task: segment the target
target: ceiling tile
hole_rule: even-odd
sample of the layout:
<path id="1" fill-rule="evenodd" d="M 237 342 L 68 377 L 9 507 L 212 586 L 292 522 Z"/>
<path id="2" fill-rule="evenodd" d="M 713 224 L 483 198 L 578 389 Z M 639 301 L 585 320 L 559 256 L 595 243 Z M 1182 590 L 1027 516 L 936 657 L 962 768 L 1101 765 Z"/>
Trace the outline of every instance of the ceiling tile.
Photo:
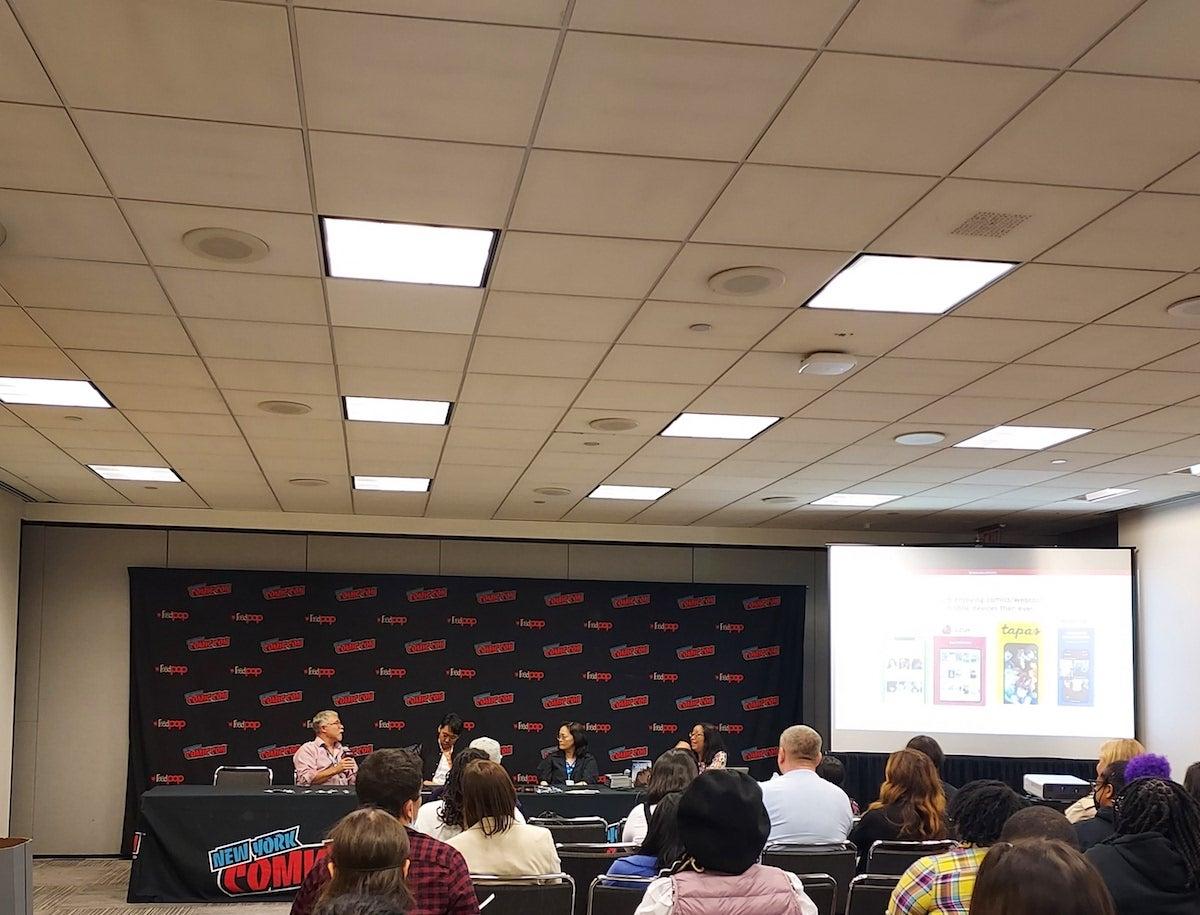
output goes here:
<path id="1" fill-rule="evenodd" d="M 274 360 L 317 363 L 331 361 L 328 329 L 320 326 L 263 322 L 235 321 L 201 318 L 186 318 L 185 323 L 202 356 L 242 359 Z"/>
<path id="2" fill-rule="evenodd" d="M 1166 309 L 1171 304 L 1182 299 L 1200 296 L 1200 275 L 1185 275 L 1150 292 L 1138 299 L 1100 319 L 1101 324 L 1188 328 L 1197 327 L 1196 318 L 1168 314 Z M 1150 274 L 1160 278 L 1164 274 Z"/>
<path id="3" fill-rule="evenodd" d="M 173 311 L 152 271 L 148 266 L 92 261 L 7 256 L 0 259 L 0 283 L 23 307 L 32 308 L 38 307 L 169 315 Z"/>
<path id="4" fill-rule="evenodd" d="M 6 186 L 10 187 L 81 194 L 105 195 L 109 192 L 65 111 L 60 108 L 0 103 L 0 173 Z"/>
<path id="5" fill-rule="evenodd" d="M 492 466 L 508 466 L 520 468 L 524 468 L 529 464 L 537 448 L 527 450 L 494 448 L 485 450 L 468 448 L 451 445 L 447 445 L 442 454 L 442 459 L 449 462 L 465 463 L 470 460 L 474 460 L 481 464 Z M 434 463 L 437 463 L 435 455 Z"/>
<path id="6" fill-rule="evenodd" d="M 721 384 L 711 386 L 688 406 L 691 412 L 728 413 L 754 415 L 768 415 L 789 416 L 822 394 L 817 390 L 787 390 L 778 388 L 746 387 Z"/>
<path id="7" fill-rule="evenodd" d="M 1049 342 L 1070 333 L 1077 325 L 1058 322 L 1039 322 L 950 316 L 940 320 L 895 349 L 893 355 L 911 358 L 939 358 L 1009 362 Z"/>
<path id="8" fill-rule="evenodd" d="M 439 334 L 350 328 L 333 328 L 338 365 L 462 372 L 471 338 L 461 335 Z"/>
<path id="9" fill-rule="evenodd" d="M 597 379 L 695 384 L 708 384 L 714 381 L 742 355 L 741 351 L 731 350 L 695 349 L 617 344 L 602 362 L 596 372 Z"/>
<path id="10" fill-rule="evenodd" d="M 478 288 L 340 279 L 328 279 L 326 283 L 331 323 L 336 326 L 418 331 L 471 335 L 474 331 L 485 292 Z"/>
<path id="11" fill-rule="evenodd" d="M 1200 436 L 1200 406 L 1170 406 L 1123 422 L 1113 427 L 1117 430 L 1143 430 L 1161 432 L 1177 432 Z"/>
<path id="12" fill-rule="evenodd" d="M 1188 0 L 1152 0 L 1142 5 L 1084 56 L 1077 65 L 1079 69 L 1131 74 L 1200 79 L 1200 62 L 1196 60 L 1194 38 L 1200 31 L 1200 7 Z"/>
<path id="13" fill-rule="evenodd" d="M 1173 432 L 1152 432 L 1144 430 L 1129 430 L 1123 431 L 1110 429 L 1091 433 L 1071 440 L 1068 446 L 1073 450 L 1085 453 L 1093 452 L 1102 453 L 1131 454 L 1177 441 L 1185 437 L 1185 433 Z"/>
<path id="14" fill-rule="evenodd" d="M 127 418 L 144 434 L 163 433 L 179 433 L 212 436 L 220 435 L 237 436 L 241 434 L 232 417 L 225 415 L 146 411 L 126 411 Z"/>
<path id="15" fill-rule="evenodd" d="M 1200 395 L 1200 375 L 1170 372 L 1138 370 L 1130 372 L 1077 394 L 1075 399 L 1080 400 L 1122 403 L 1157 404 L 1171 404 Z"/>
<path id="16" fill-rule="evenodd" d="M 1039 259 L 1051 262 L 1106 266 L 1119 266 L 1166 270 L 1190 270 L 1200 265 L 1200 256 L 1193 241 L 1200 232 L 1200 197 L 1147 193 L 1136 195 L 1052 249 Z"/>
<path id="17" fill-rule="evenodd" d="M 576 378 L 560 378 L 528 376 L 483 374 L 472 372 L 466 375 L 459 398 L 462 403 L 499 404 L 523 404 L 535 406 L 566 406 L 572 402 L 583 386 L 584 380 Z"/>
<path id="18" fill-rule="evenodd" d="M 905 214 L 870 246 L 870 250 L 888 253 L 1017 261 L 1032 258 L 1115 205 L 1126 196 L 1125 192 L 988 181 L 975 181 L 951 178 L 943 182 Z M 1010 216 L 1022 221 L 1000 236 L 991 233 L 979 235 L 957 230 L 981 214 L 985 218 Z"/>
<path id="19" fill-rule="evenodd" d="M 0 363 L 4 368 L 5 373 L 14 377 L 81 379 L 85 377 L 83 372 L 69 358 L 56 348 L 44 347 L 31 347 L 0 345 Z"/>
<path id="20" fill-rule="evenodd" d="M 116 204 L 111 199 L 15 190 L 0 190 L 0 221 L 6 226 L 5 256 L 26 255 L 135 263 L 144 263 L 144 258 Z"/>
<path id="21" fill-rule="evenodd" d="M 1200 331 L 1184 331 L 1179 329 L 1107 326 L 1094 325 L 1081 328 L 1022 358 L 1022 362 L 1051 365 L 1095 366 L 1118 368 L 1135 368 L 1200 342 Z"/>
<path id="22" fill-rule="evenodd" d="M 314 182 L 319 212 L 326 215 L 457 226 L 498 228 L 503 225 L 515 190 L 523 154 L 519 148 L 312 131 L 311 136 Z"/>
<path id="23" fill-rule="evenodd" d="M 605 454 L 627 456 L 632 455 L 644 446 L 651 439 L 643 435 L 607 433 L 590 430 L 586 432 L 567 432 L 557 431 L 551 434 L 543 446 L 543 451 L 552 452 L 582 454 Z"/>
<path id="24" fill-rule="evenodd" d="M 761 165 L 744 165 L 707 215 L 694 237 L 700 241 L 769 245 L 836 250 L 856 249 L 866 244 L 934 185 L 934 179 L 912 176 Z"/>
<path id="25" fill-rule="evenodd" d="M 566 5 L 566 0 L 295 0 L 295 6 L 379 13 L 429 18 L 559 27 Z"/>
<path id="26" fill-rule="evenodd" d="M 1181 165 L 1166 176 L 1151 186 L 1151 190 L 1195 194 L 1200 194 L 1200 156 L 1196 156 Z"/>
<path id="27" fill-rule="evenodd" d="M 1020 15 L 1013 15 L 1013 9 L 993 4 L 963 4 L 957 0 L 912 0 L 900 6 L 887 0 L 861 0 L 830 43 L 834 49 L 1031 66 L 1063 67 L 1069 64 L 1135 5 L 1139 0 L 1064 0 L 1023 8 Z"/>
<path id="28" fill-rule="evenodd" d="M 89 432 L 99 433 L 113 431 L 132 432 L 136 430 L 120 411 L 105 409 L 82 410 L 72 407 L 61 407 L 37 405 L 12 405 L 9 409 L 24 422 L 38 429 L 49 429 L 53 428 L 69 430 L 82 434 Z M 15 430 L 8 429 L 5 433 L 6 437 L 10 436 Z M 142 449 L 147 447 L 143 442 Z"/>
<path id="29" fill-rule="evenodd" d="M 88 376 L 102 387 L 109 382 L 136 384 L 160 384 L 165 379 L 169 379 L 172 385 L 177 386 L 208 388 L 212 386 L 212 380 L 206 370 L 203 362 L 195 356 L 162 355 L 125 352 L 108 352 L 84 350 L 69 350 L 68 355 Z"/>
<path id="30" fill-rule="evenodd" d="M 894 358 L 882 358 L 876 360 L 839 386 L 840 391 L 870 391 L 909 394 L 948 394 L 1000 367 L 1000 363 Z"/>
<path id="31" fill-rule="evenodd" d="M 311 215 L 288 214 L 261 211 L 225 209 L 152 202 L 126 201 L 122 207 L 152 263 L 161 266 L 185 267 L 304 276 L 320 276 L 321 264 Z M 212 226 L 235 229 L 260 238 L 270 246 L 270 252 L 260 260 L 245 264 L 207 258 L 193 253 L 183 246 L 182 236 L 192 229 Z"/>
<path id="32" fill-rule="evenodd" d="M 1078 426 L 1099 429 L 1107 427 L 1154 409 L 1153 405 L 1145 404 L 1092 402 L 1075 400 L 1066 400 L 1034 411 L 1019 418 L 1019 424 L 1059 427 L 1073 427 Z"/>
<path id="33" fill-rule="evenodd" d="M 1146 368 L 1158 371 L 1170 371 L 1200 373 L 1200 346 L 1192 346 L 1173 355 L 1148 364 Z"/>
<path id="34" fill-rule="evenodd" d="M 681 411 L 704 390 L 705 384 L 653 383 L 641 381 L 591 380 L 581 392 L 576 402 L 578 406 L 617 410 L 632 409 L 655 411 Z"/>
<path id="35" fill-rule="evenodd" d="M 182 355 L 193 355 L 195 351 L 178 318 L 158 315 L 134 315 L 100 312 L 75 312 L 53 309 L 30 309 L 30 314 L 60 347 L 66 348 Z"/>
<path id="36" fill-rule="evenodd" d="M 757 146 L 751 158 L 756 162 L 940 175 L 952 170 L 1053 76 L 1053 72 L 857 54 L 824 53 L 820 57 Z"/>
<path id="37" fill-rule="evenodd" d="M 762 351 L 806 354 L 825 350 L 863 355 L 876 355 L 885 353 L 934 324 L 938 316 L 905 314 L 894 314 L 803 308 L 794 312 L 755 348 Z"/>
<path id="38" fill-rule="evenodd" d="M 556 427 L 563 414 L 563 406 L 522 406 L 514 405 L 461 403 L 455 406 L 453 422 L 456 426 L 503 429 L 551 431 Z"/>
<path id="39" fill-rule="evenodd" d="M 1003 396 L 1002 386 L 997 386 L 993 396 L 985 397 L 955 395 L 946 397 L 912 414 L 907 420 L 914 422 L 941 423 L 980 423 L 990 425 L 1001 424 L 1045 405 L 1045 400 L 1010 398 Z"/>
<path id="40" fill-rule="evenodd" d="M 720 349 L 750 349 L 785 317 L 783 310 L 700 303 L 651 301 L 643 305 L 620 338 L 621 343 Z M 697 330 L 690 329 L 698 324 Z"/>
<path id="41" fill-rule="evenodd" d="M 365 133 L 524 145 L 528 139 L 558 35 L 555 31 L 419 19 L 300 10 L 295 14 L 309 123 L 313 129 Z M 400 86 L 419 87 L 419 91 L 395 91 Z"/>
<path id="42" fill-rule="evenodd" d="M 495 290 L 555 293 L 572 295 L 641 298 L 653 284 L 677 248 L 677 244 L 670 242 L 509 232 L 505 235 L 490 285 Z"/>
<path id="43" fill-rule="evenodd" d="M 542 375 L 554 377 L 573 377 L 584 378 L 590 376 L 606 352 L 607 346 L 601 343 L 546 341 L 502 337 L 478 337 L 472 351 L 469 368 L 470 373 L 525 375 Z"/>
<path id="44" fill-rule="evenodd" d="M 758 441 L 781 442 L 816 443 L 848 444 L 868 435 L 882 427 L 885 423 L 853 420 L 802 418 L 782 419 L 758 437 Z"/>
<path id="45" fill-rule="evenodd" d="M 648 435 L 656 435 L 675 418 L 675 411 L 647 411 L 623 410 L 615 415 L 635 421 L 637 425 L 634 429 L 610 434 L 639 437 L 643 439 Z M 614 416 L 613 411 L 604 409 L 573 407 L 563 418 L 559 425 L 560 431 L 590 433 L 594 431 L 589 424 L 593 421 Z"/>
<path id="46" fill-rule="evenodd" d="M 535 142 L 543 147 L 732 160 L 741 158 L 811 58 L 812 52 L 726 44 L 572 32 L 567 35 Z"/>
<path id="47" fill-rule="evenodd" d="M 264 439 L 277 439 L 291 441 L 291 450 L 300 449 L 300 442 L 328 441 L 335 446 L 343 442 L 342 420 L 317 419 L 311 415 L 297 416 L 272 415 L 259 412 L 256 416 L 247 414 L 236 417 L 237 422 L 253 449 L 257 450 Z M 363 427 L 384 425 L 372 423 L 347 424 L 347 433 L 364 431 Z M 444 428 L 438 427 L 435 434 L 444 435 Z"/>
<path id="48" fill-rule="evenodd" d="M 23 0 L 16 5 L 35 46 L 70 106 L 268 124 L 297 125 L 299 116 L 286 10 L 278 7 L 243 4 L 164 4 L 149 0 L 96 0 L 83 5 L 67 0 Z M 106 37 L 102 43 L 94 39 L 99 33 Z"/>
<path id="49" fill-rule="evenodd" d="M 454 401 L 463 379 L 462 370 L 414 369 L 402 369 L 381 367 L 349 365 L 340 360 L 338 370 L 341 392 L 348 395 L 409 398 Z M 440 354 L 435 352 L 430 354 L 436 362 Z M 447 354 L 448 359 L 456 359 L 452 354 Z"/>
<path id="50" fill-rule="evenodd" d="M 510 224 L 515 229 L 564 233 L 681 240 L 686 237 L 733 173 L 735 165 L 723 163 L 544 150 L 532 150 Z"/>
<path id="51" fill-rule="evenodd" d="M 347 514 L 352 512 L 352 496 L 349 476 L 345 474 L 325 474 L 321 478 L 329 480 L 329 485 L 321 487 L 299 487 L 290 485 L 288 481 L 292 474 L 286 473 L 274 474 L 268 473 L 267 478 L 284 511 L 297 512 L 313 512 Z"/>
<path id="52" fill-rule="evenodd" d="M 540 447 L 547 437 L 543 432 L 524 430 L 490 430 L 462 427 L 451 428 L 447 438 L 447 448 L 452 447 L 464 449 L 486 450 L 491 448 L 515 450 Z"/>
<path id="53" fill-rule="evenodd" d="M 53 442 L 63 448 L 92 448 L 114 450 L 147 451 L 152 450 L 140 431 L 96 431 L 85 428 L 44 428 L 41 432 Z"/>
<path id="54" fill-rule="evenodd" d="M 684 17 L 670 5 L 649 4 L 635 0 L 577 0 L 570 23 L 571 29 L 679 38 L 813 48 L 819 47 L 846 9 L 846 0 L 819 0 L 798 4 L 785 0 L 746 0 L 733 9 L 722 0 L 692 0 Z"/>
<path id="55" fill-rule="evenodd" d="M 707 303 L 743 306 L 770 306 L 794 308 L 819 289 L 850 257 L 849 253 L 709 244 L 690 242 L 683 247 L 653 291 L 654 298 L 689 303 Z M 747 265 L 773 267 L 785 274 L 785 283 L 778 288 L 751 295 L 731 295 L 713 290 L 708 284 L 709 278 L 719 271 Z"/>
<path id="56" fill-rule="evenodd" d="M 81 132 L 117 197 L 171 202 L 307 213 L 311 212 L 308 176 L 300 130 L 81 110 L 75 114 Z"/>
<path id="57" fill-rule="evenodd" d="M 259 417 L 265 415 L 259 404 L 266 401 L 289 400 L 303 404 L 311 408 L 311 412 L 303 415 L 309 420 L 332 420 L 340 422 L 343 418 L 341 401 L 337 396 L 331 395 L 302 394 L 289 392 L 273 392 L 261 390 L 229 390 L 222 393 L 232 415 Z M 291 396 L 285 398 L 281 397 L 279 393 L 286 393 Z"/>
<path id="58" fill-rule="evenodd" d="M 571 340 L 609 343 L 615 340 L 637 309 L 638 300 L 505 292 L 495 291 L 489 294 L 479 330 L 480 334 L 492 336 L 528 337 L 555 340 Z"/>
<path id="59" fill-rule="evenodd" d="M 321 364 L 209 358 L 206 363 L 218 385 L 223 389 L 263 390 L 281 393 L 316 394 L 337 394 L 337 389 L 333 366 L 326 364 Z"/>
<path id="60" fill-rule="evenodd" d="M 53 105 L 61 103 L 58 96 L 46 75 L 38 59 L 12 14 L 8 6 L 0 8 L 0 97 L 10 101 Z"/>
<path id="61" fill-rule="evenodd" d="M 1157 272 L 1036 264 L 1024 264 L 955 309 L 955 314 L 962 316 L 1017 318 L 1085 322 L 1095 320 L 1134 298 L 1145 294 L 1171 280 L 1176 274 Z"/>
<path id="62" fill-rule="evenodd" d="M 185 387 L 166 385 L 140 385 L 112 382 L 104 384 L 104 394 L 114 406 L 121 410 L 142 410 L 170 412 L 205 413 L 227 415 L 228 410 L 224 401 L 215 388 Z"/>
<path id="63" fill-rule="evenodd" d="M 304 324 L 326 324 L 325 304 L 321 281 L 315 278 L 159 267 L 158 274 L 178 313 L 182 316 Z"/>
<path id="64" fill-rule="evenodd" d="M 824 395 L 801 410 L 796 416 L 804 418 L 895 421 L 910 414 L 931 402 L 935 398 L 930 395 L 847 391 L 835 390 Z"/>
<path id="65" fill-rule="evenodd" d="M 765 387 L 820 391 L 830 389 L 849 376 L 818 376 L 800 373 L 801 355 L 783 352 L 750 352 L 741 358 L 720 380 L 723 385 L 747 387 Z M 859 359 L 858 369 L 870 363 L 870 358 Z"/>
<path id="66" fill-rule="evenodd" d="M 27 347 L 53 347 L 55 344 L 23 309 L 15 307 L 0 307 L 0 337 L 7 345 Z"/>
<path id="67" fill-rule="evenodd" d="M 425 507 L 429 497 L 427 493 L 407 493 L 364 491 L 354 491 L 352 495 L 355 514 L 394 516 L 399 517 L 421 517 L 425 511 Z"/>
<path id="68" fill-rule="evenodd" d="M 1041 399 L 1023 412 L 1072 395 L 1102 382 L 1119 374 L 1118 370 L 1094 368 L 1075 368 L 1022 365 L 1008 365 L 960 390 L 959 394 L 971 397 Z M 1091 399 L 1111 401 L 1115 398 L 1096 397 Z"/>

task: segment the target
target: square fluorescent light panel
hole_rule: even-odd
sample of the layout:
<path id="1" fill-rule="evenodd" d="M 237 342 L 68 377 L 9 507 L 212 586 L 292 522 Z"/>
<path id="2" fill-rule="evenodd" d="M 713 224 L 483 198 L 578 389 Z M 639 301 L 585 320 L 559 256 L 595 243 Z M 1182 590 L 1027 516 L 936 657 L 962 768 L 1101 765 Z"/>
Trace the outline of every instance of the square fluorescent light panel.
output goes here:
<path id="1" fill-rule="evenodd" d="M 433 401 L 354 396 L 345 396 L 344 401 L 347 420 L 436 425 L 446 425 L 451 403 L 444 401 Z"/>
<path id="2" fill-rule="evenodd" d="M 632 486 L 604 484 L 598 486 L 589 494 L 588 498 L 642 501 L 654 501 L 670 491 L 670 487 L 638 486 Z"/>
<path id="3" fill-rule="evenodd" d="M 1119 488 L 1106 488 L 1086 494 L 1083 498 L 1089 502 L 1098 502 L 1136 492 L 1136 490 Z"/>
<path id="4" fill-rule="evenodd" d="M 174 483 L 183 482 L 171 468 L 122 465 L 89 465 L 90 469 L 106 480 L 121 481 L 161 482 Z"/>
<path id="5" fill-rule="evenodd" d="M 329 277 L 472 287 L 481 287 L 486 278 L 497 233 L 493 230 L 461 228 L 322 217 Z"/>
<path id="6" fill-rule="evenodd" d="M 979 448 L 1025 450 L 1041 450 L 1094 431 L 1090 429 L 1075 428 L 1022 426 L 1001 425 L 952 446 L 958 448 Z"/>
<path id="7" fill-rule="evenodd" d="M 109 404 L 90 381 L 0 377 L 0 401 L 6 404 L 39 405 L 78 407 L 111 408 Z"/>
<path id="8" fill-rule="evenodd" d="M 780 417 L 695 413 L 683 413 L 661 432 L 661 436 L 746 440 L 751 439 L 764 430 L 778 421 Z"/>
<path id="9" fill-rule="evenodd" d="M 806 304 L 812 308 L 928 314 L 943 314 L 1015 267 L 1016 263 L 883 255 L 862 255 L 841 271 Z"/>
<path id="10" fill-rule="evenodd" d="M 367 476 L 355 475 L 353 479 L 354 483 L 354 489 L 365 491 L 406 492 L 423 493 L 429 490 L 430 478 L 417 478 L 382 476 Z"/>
<path id="11" fill-rule="evenodd" d="M 890 495 L 859 493 L 835 493 L 812 502 L 811 505 L 820 506 L 845 507 L 874 507 L 901 498 L 897 495 Z"/>

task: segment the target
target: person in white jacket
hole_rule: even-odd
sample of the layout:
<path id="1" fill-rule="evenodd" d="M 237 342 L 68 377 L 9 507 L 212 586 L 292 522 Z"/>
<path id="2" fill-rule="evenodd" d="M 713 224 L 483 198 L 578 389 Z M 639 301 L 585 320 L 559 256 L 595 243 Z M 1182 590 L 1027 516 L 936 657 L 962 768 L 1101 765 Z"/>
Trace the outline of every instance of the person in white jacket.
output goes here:
<path id="1" fill-rule="evenodd" d="M 689 750 L 672 749 L 663 753 L 653 764 L 647 789 L 642 801 L 632 809 L 626 819 L 622 834 L 622 843 L 640 844 L 646 835 L 649 819 L 659 801 L 668 794 L 685 790 L 698 774 L 694 754 Z"/>

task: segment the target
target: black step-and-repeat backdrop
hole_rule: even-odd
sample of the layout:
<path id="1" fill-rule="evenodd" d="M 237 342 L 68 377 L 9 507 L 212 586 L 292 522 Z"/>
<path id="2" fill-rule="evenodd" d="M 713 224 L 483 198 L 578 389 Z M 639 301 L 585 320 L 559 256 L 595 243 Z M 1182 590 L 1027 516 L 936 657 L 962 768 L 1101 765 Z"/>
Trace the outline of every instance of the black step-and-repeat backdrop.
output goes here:
<path id="1" fill-rule="evenodd" d="M 453 710 L 466 721 L 463 745 L 474 736 L 492 736 L 502 744 L 506 766 L 518 783 L 533 782 L 540 757 L 555 746 L 556 727 L 565 719 L 583 721 L 602 773 L 622 771 L 632 759 L 655 756 L 676 743 L 697 720 L 718 723 L 729 747 L 730 765 L 747 765 L 759 777 L 770 775 L 780 729 L 800 720 L 805 599 L 803 587 L 131 568 L 131 710 L 127 838 L 142 791 L 159 784 L 210 783 L 217 765 L 269 765 L 278 784 L 292 782 L 291 757 L 301 742 L 312 739 L 308 719 L 320 709 L 335 708 L 345 724 L 345 743 L 358 758 L 378 747 L 430 745 L 441 717 Z"/>

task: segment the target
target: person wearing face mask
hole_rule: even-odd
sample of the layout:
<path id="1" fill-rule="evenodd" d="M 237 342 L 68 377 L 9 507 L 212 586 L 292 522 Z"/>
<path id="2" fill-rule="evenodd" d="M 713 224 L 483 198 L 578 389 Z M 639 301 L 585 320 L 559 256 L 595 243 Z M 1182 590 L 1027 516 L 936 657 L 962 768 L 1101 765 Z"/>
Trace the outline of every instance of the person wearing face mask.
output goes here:
<path id="1" fill-rule="evenodd" d="M 1097 779 L 1092 797 L 1096 813 L 1093 818 L 1074 824 L 1081 850 L 1086 852 L 1090 848 L 1112 836 L 1115 831 L 1115 818 L 1114 801 L 1125 785 L 1125 774 L 1126 762 L 1118 761 L 1107 766 Z"/>
<path id="2" fill-rule="evenodd" d="M 446 715 L 438 725 L 436 743 L 423 750 L 422 758 L 424 783 L 426 787 L 444 785 L 451 766 L 456 742 L 463 730 L 463 719 L 453 712 Z"/>
<path id="3" fill-rule="evenodd" d="M 577 722 L 564 722 L 559 728 L 557 737 L 558 749 L 544 758 L 539 765 L 538 774 L 541 784 L 559 786 L 570 784 L 596 784 L 599 778 L 598 764 L 595 757 L 587 750 L 588 740 L 583 726 Z"/>

